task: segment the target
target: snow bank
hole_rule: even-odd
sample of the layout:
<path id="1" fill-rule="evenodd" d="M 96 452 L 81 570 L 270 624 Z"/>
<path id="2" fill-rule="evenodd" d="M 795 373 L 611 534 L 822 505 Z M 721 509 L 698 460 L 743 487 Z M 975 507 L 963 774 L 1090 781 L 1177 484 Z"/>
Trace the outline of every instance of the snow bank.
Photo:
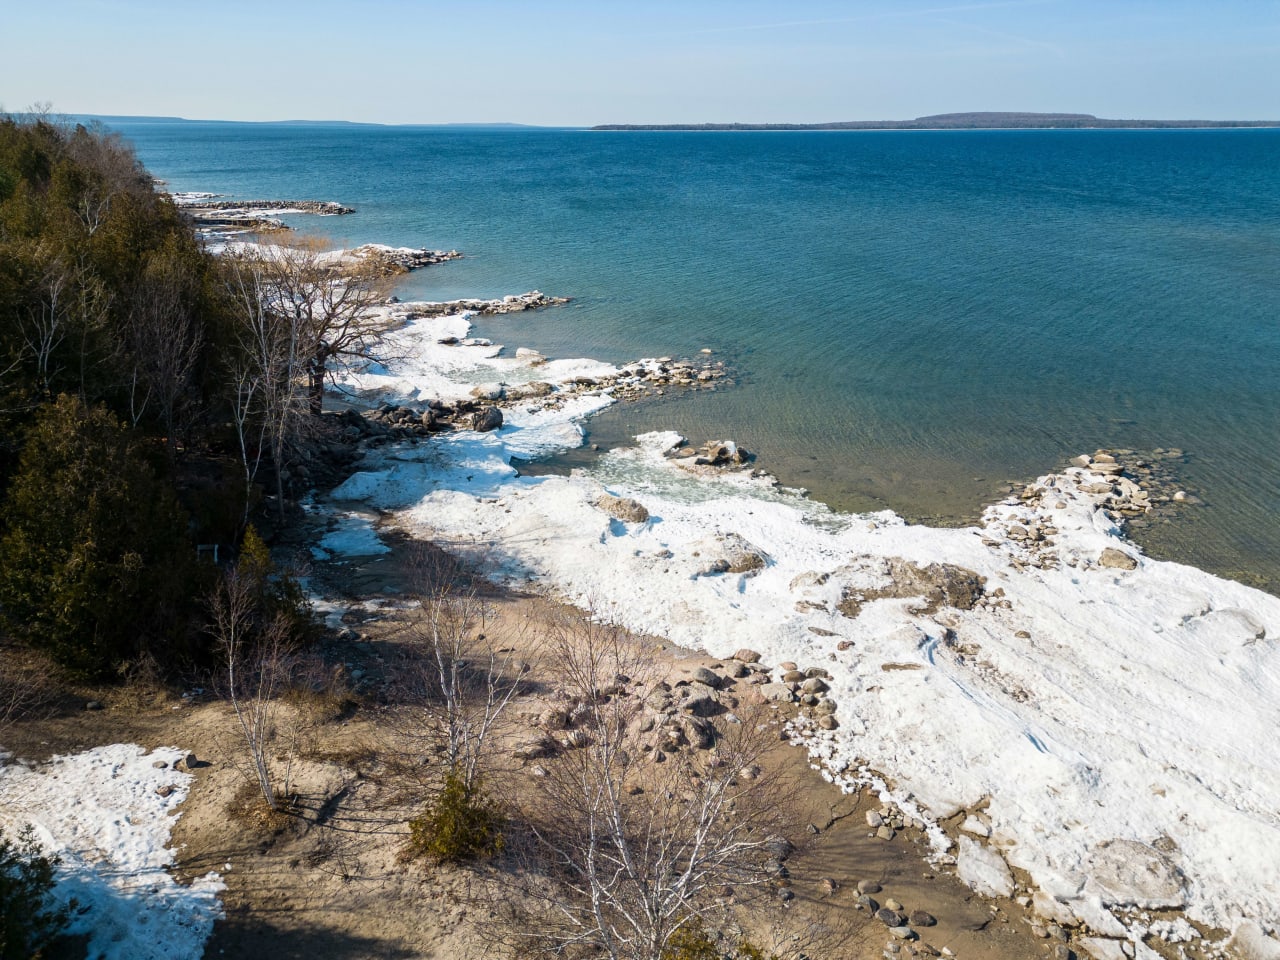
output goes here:
<path id="1" fill-rule="evenodd" d="M 1272 934 L 1280 924 L 1280 737 L 1280 599 L 1187 566 L 1144 558 L 1107 517 L 1095 489 L 1108 478 L 1081 467 L 1040 478 L 1041 496 L 991 506 L 978 528 L 940 529 L 909 525 L 891 513 L 843 515 L 744 475 L 694 476 L 663 455 L 675 435 L 650 434 L 571 477 L 518 477 L 508 460 L 580 443 L 575 421 L 609 400 L 602 394 L 578 409 L 551 411 L 532 403 L 508 411 L 506 427 L 490 434 L 453 433 L 409 449 L 382 448 L 335 494 L 393 511 L 402 526 L 489 564 L 494 576 L 536 580 L 631 627 L 724 657 L 745 645 L 774 663 L 788 660 L 829 669 L 840 728 L 809 733 L 809 748 L 842 785 L 888 782 L 888 798 L 930 821 L 985 804 L 991 836 L 960 857 L 978 882 L 1004 890 L 1005 877 L 991 856 L 1028 872 L 1037 887 L 1096 932 L 1140 937 L 1142 908 L 1181 908 L 1195 921 L 1234 930 L 1246 918 Z M 489 347 L 441 346 L 440 338 L 466 336 L 465 318 L 408 322 L 389 351 L 411 359 L 349 374 L 350 384 L 407 399 L 465 394 L 469 383 L 535 377 L 535 371 Z M 883 595 L 893 567 L 947 563 L 985 577 L 985 594 L 969 609 L 926 609 L 918 599 Z M 767 559 L 762 569 L 718 573 L 708 555 L 731 541 Z M 613 519 L 596 505 L 605 491 L 639 500 L 651 516 L 644 524 Z M 1023 538 L 1027 526 L 1052 531 L 1038 544 Z M 1118 552 L 1120 567 L 1100 564 L 1107 549 Z M 936 829 L 931 832 L 943 856 L 951 843 Z"/>
<path id="2" fill-rule="evenodd" d="M 31 767 L 15 764 L 0 769 L 0 825 L 10 837 L 26 824 L 32 824 L 42 848 L 61 857 L 55 896 L 72 907 L 71 933 L 89 936 L 89 960 L 200 960 L 215 920 L 223 916 L 218 894 L 226 887 L 214 872 L 186 886 L 176 883 L 167 868 L 173 864 L 173 851 L 167 846 L 177 807 L 185 797 L 192 777 L 172 767 L 186 752 L 166 747 L 148 753 L 136 745 L 117 744 L 98 748 Z"/>

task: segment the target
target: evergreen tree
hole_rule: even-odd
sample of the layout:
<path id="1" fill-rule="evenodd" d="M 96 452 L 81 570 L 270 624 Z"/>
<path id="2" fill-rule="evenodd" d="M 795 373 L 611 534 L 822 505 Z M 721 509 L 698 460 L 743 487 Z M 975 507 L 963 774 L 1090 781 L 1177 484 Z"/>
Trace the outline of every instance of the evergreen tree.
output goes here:
<path id="1" fill-rule="evenodd" d="M 83 675 L 101 675 L 142 652 L 151 651 L 168 663 L 183 636 L 187 598 L 193 595 L 193 552 L 185 537 L 186 522 L 169 486 L 157 475 L 130 432 L 105 407 L 87 407 L 77 398 L 64 395 L 42 409 L 29 433 L 4 506 L 7 528 L 0 542 L 0 606 L 11 630 L 32 644 L 48 649 L 61 664 Z"/>

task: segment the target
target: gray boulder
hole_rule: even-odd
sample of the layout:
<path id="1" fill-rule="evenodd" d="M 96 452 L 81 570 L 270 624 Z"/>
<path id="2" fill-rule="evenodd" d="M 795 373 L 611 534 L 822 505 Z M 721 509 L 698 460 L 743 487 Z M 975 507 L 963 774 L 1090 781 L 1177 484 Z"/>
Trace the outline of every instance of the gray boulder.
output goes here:
<path id="1" fill-rule="evenodd" d="M 468 426 L 473 430 L 480 432 L 488 432 L 502 427 L 504 421 L 502 411 L 492 406 L 485 406 L 471 414 Z"/>

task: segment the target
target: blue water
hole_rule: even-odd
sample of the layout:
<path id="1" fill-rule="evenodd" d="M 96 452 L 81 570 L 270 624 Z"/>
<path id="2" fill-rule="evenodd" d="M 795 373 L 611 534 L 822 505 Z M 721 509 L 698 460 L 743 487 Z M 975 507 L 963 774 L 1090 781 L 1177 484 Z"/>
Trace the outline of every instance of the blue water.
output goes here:
<path id="1" fill-rule="evenodd" d="M 1280 131 L 1007 131 L 705 134 L 182 123 L 120 125 L 150 169 L 177 190 L 209 190 L 245 197 L 334 199 L 359 208 L 356 216 L 292 221 L 344 241 L 459 248 L 466 259 L 413 275 L 400 294 L 406 298 L 493 296 L 535 288 L 576 298 L 570 308 L 489 320 L 477 331 L 500 342 L 611 360 L 712 349 L 742 374 L 735 389 L 607 412 L 593 424 L 593 438 L 611 444 L 643 429 L 674 428 L 697 440 L 728 435 L 754 451 L 769 470 L 840 508 L 892 507 L 910 518 L 969 518 L 1009 480 L 1029 479 L 1095 447 L 1183 448 L 1179 477 L 1205 504 L 1135 533 L 1149 551 L 1280 590 Z"/>

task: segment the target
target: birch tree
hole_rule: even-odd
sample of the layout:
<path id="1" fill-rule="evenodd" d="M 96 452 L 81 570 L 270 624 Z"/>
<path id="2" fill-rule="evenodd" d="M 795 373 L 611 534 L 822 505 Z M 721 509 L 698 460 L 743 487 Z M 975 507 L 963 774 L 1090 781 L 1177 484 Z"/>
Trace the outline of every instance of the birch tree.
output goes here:
<path id="1" fill-rule="evenodd" d="M 404 634 L 413 658 L 404 664 L 403 684 L 415 708 L 411 726 L 438 744 L 445 774 L 457 777 L 465 790 L 472 791 L 493 759 L 496 744 L 506 727 L 507 711 L 520 686 L 521 669 L 510 646 L 498 647 L 488 636 L 486 626 L 491 614 L 488 603 L 474 584 L 455 586 L 454 576 L 439 570 L 425 571 L 419 561 L 417 575 L 424 588 L 417 596 L 418 608 L 410 618 Z"/>
<path id="2" fill-rule="evenodd" d="M 217 644 L 226 689 L 249 760 L 249 775 L 269 810 L 277 810 L 280 794 L 287 794 L 292 750 L 288 751 L 285 770 L 279 773 L 273 760 L 279 733 L 280 693 L 289 678 L 294 660 L 289 625 L 284 616 L 278 614 L 262 624 L 263 615 L 253 578 L 234 568 L 227 571 L 210 600 L 211 630 Z"/>

